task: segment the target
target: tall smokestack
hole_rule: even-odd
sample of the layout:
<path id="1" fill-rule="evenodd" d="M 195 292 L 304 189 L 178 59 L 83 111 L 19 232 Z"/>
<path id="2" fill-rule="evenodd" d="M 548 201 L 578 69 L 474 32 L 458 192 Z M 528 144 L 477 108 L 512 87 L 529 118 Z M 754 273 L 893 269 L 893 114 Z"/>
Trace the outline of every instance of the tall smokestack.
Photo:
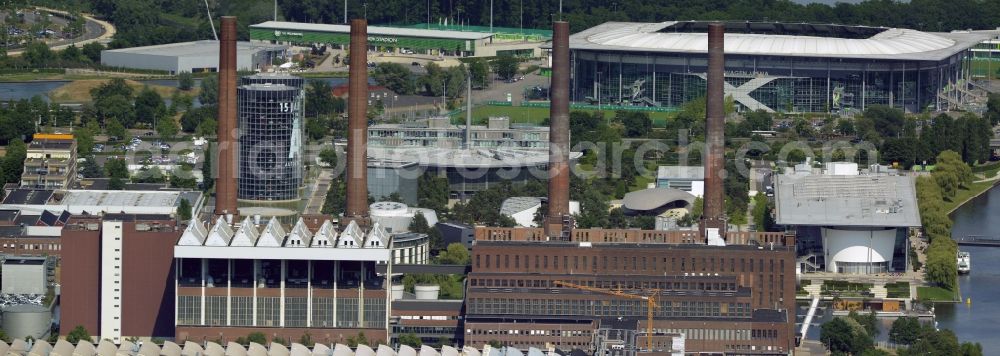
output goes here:
<path id="1" fill-rule="evenodd" d="M 349 59 L 348 125 L 346 207 L 345 218 L 364 222 L 368 219 L 367 162 L 366 148 L 367 144 L 367 108 L 368 90 L 367 67 L 367 21 L 363 19 L 351 19 Z"/>
<path id="2" fill-rule="evenodd" d="M 237 207 L 237 201 L 234 151 L 236 146 L 235 138 L 237 125 L 236 112 L 236 83 L 237 79 L 236 68 L 236 44 L 237 38 L 236 17 L 224 16 L 221 20 L 221 28 L 218 75 L 218 125 L 217 130 L 218 142 L 218 177 L 216 181 L 216 196 L 215 211 L 216 215 L 238 214 Z"/>
<path id="3" fill-rule="evenodd" d="M 569 207 L 569 74 L 570 67 L 569 58 L 569 26 L 567 22 L 557 21 L 553 25 L 551 95 L 550 115 L 548 205 L 547 217 L 545 227 L 548 238 L 562 238 L 566 229 L 569 225 L 565 223 L 570 218 Z"/>
<path id="4" fill-rule="evenodd" d="M 710 23 L 708 27 L 708 59 L 706 104 L 707 152 L 704 164 L 705 174 L 704 211 L 701 226 L 702 235 L 711 242 L 712 238 L 725 238 L 726 220 L 724 209 L 724 189 L 723 185 L 724 165 L 724 122 L 725 118 L 724 105 L 724 38 L 725 26 L 721 23 Z"/>

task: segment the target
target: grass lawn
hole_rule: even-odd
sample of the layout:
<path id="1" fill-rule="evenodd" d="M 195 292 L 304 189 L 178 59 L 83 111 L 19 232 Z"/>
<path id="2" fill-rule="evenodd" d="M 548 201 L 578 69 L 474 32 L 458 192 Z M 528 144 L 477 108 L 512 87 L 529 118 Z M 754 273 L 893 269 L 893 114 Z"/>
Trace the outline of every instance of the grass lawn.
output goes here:
<path id="1" fill-rule="evenodd" d="M 78 80 L 71 82 L 52 90 L 48 94 L 49 98 L 55 102 L 90 102 L 92 99 L 89 91 L 109 81 L 108 79 L 94 80 L 96 79 L 89 79 L 87 80 Z M 173 87 L 156 85 L 148 85 L 164 98 L 170 98 L 177 89 Z M 143 89 L 144 83 L 126 79 L 126 83 L 134 90 L 136 94 Z M 188 91 L 184 92 L 186 95 L 197 96 L 201 90 L 198 86 Z"/>
<path id="2" fill-rule="evenodd" d="M 921 286 L 917 288 L 918 299 L 924 301 L 954 301 L 958 299 L 955 293 L 946 289 L 939 287 Z"/>
<path id="3" fill-rule="evenodd" d="M 944 200 L 944 205 L 945 211 L 951 212 L 956 209 L 967 201 L 992 187 L 995 182 L 993 181 L 987 181 L 985 182 L 972 183 L 968 189 L 959 189 L 955 196 L 950 201 Z"/>
<path id="4" fill-rule="evenodd" d="M 488 117 L 493 116 L 509 116 L 512 123 L 525 124 L 539 124 L 549 117 L 549 108 L 545 107 L 493 106 L 495 105 L 481 105 L 473 108 L 473 123 L 485 123 Z M 662 128 L 666 125 L 666 120 L 673 117 L 676 113 L 658 112 L 648 112 L 655 128 Z M 452 116 L 452 121 L 458 123 L 464 123 L 465 117 L 465 112 L 459 112 Z M 616 112 L 612 110 L 602 110 L 604 113 L 605 118 L 613 118 Z M 585 111 L 592 112 L 598 110 L 572 109 L 570 111 Z"/>

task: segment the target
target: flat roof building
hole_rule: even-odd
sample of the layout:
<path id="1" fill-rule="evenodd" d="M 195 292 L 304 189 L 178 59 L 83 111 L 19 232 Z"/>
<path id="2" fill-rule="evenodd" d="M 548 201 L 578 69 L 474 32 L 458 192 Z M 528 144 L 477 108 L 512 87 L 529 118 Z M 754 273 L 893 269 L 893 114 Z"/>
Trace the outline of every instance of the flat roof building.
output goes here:
<path id="1" fill-rule="evenodd" d="M 103 50 L 101 54 L 101 64 L 105 66 L 165 71 L 171 74 L 183 72 L 197 73 L 218 71 L 219 59 L 219 46 L 218 41 L 210 40 L 185 42 L 130 48 Z M 283 57 L 287 46 L 245 42 L 237 42 L 237 69 L 246 70 L 261 70 L 270 66 L 275 58 Z"/>
<path id="2" fill-rule="evenodd" d="M 133 191 L 105 190 L 54 190 L 18 189 L 8 194 L 0 205 L 0 209 L 19 210 L 22 215 L 41 215 L 44 211 L 57 212 L 66 211 L 73 215 L 111 213 L 142 214 L 162 214 L 169 215 L 176 214 L 182 200 L 187 200 L 193 208 L 192 213 L 196 215 L 203 203 L 204 197 L 200 191 L 155 190 Z"/>
<path id="3" fill-rule="evenodd" d="M 72 134 L 35 134 L 32 141 L 28 144 L 22 172 L 20 186 L 24 188 L 47 189 L 65 189 L 70 187 L 77 175 L 77 143 Z"/>
<path id="4" fill-rule="evenodd" d="M 907 240 L 909 229 L 921 226 L 913 176 L 868 175 L 833 175 L 833 170 L 822 174 L 787 174 L 775 176 L 775 223 L 796 230 L 800 247 L 799 262 L 802 271 L 824 270 L 828 272 L 866 274 L 902 271 L 907 269 L 909 244 Z"/>
<path id="5" fill-rule="evenodd" d="M 47 258 L 43 257 L 26 257 L 10 256 L 3 261 L 2 268 L 2 288 L 0 291 L 4 294 L 30 294 L 45 295 L 48 289 L 46 264 Z"/>
<path id="6" fill-rule="evenodd" d="M 682 190 L 691 194 L 697 197 L 702 197 L 704 194 L 704 167 L 700 166 L 659 166 L 657 170 L 656 188 L 672 188 Z"/>
<path id="7" fill-rule="evenodd" d="M 378 52 L 399 52 L 404 49 L 421 54 L 457 56 L 482 56 L 486 57 L 506 54 L 519 55 L 528 54 L 533 57 L 541 56 L 540 46 L 545 42 L 543 36 L 512 36 L 506 33 L 498 36 L 491 32 L 418 28 L 410 27 L 367 26 L 367 32 L 369 49 Z M 252 41 L 261 41 L 302 45 L 313 44 L 328 44 L 346 47 L 349 42 L 350 26 L 338 24 L 320 24 L 277 21 L 267 21 L 259 24 L 250 25 L 250 37 Z"/>

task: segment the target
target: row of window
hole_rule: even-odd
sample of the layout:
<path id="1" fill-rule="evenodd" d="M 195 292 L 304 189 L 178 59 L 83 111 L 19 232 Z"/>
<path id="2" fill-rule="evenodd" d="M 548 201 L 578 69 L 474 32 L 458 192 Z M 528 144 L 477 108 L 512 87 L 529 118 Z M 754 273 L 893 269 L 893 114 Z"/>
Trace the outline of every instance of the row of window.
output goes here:
<path id="1" fill-rule="evenodd" d="M 42 250 L 57 251 L 61 250 L 61 244 L 19 244 L 11 243 L 9 244 L 5 243 L 1 245 L 5 249 L 35 250 Z"/>
<path id="2" fill-rule="evenodd" d="M 677 281 L 634 281 L 601 280 L 597 281 L 574 281 L 574 283 L 596 288 L 611 289 L 656 289 L 664 291 L 672 290 L 695 291 L 711 291 L 734 292 L 738 289 L 736 282 L 699 282 Z M 470 278 L 470 287 L 479 287 L 542 288 L 546 289 L 565 288 L 555 284 L 552 280 L 497 279 L 485 278 Z M 669 276 L 669 278 L 677 276 Z"/>
<path id="3" fill-rule="evenodd" d="M 470 328 L 466 330 L 466 335 L 518 335 L 541 336 L 568 337 L 591 337 L 593 331 L 583 330 L 542 329 L 519 330 L 517 329 L 503 329 L 499 330 L 495 329 L 484 329 Z"/>
<path id="4" fill-rule="evenodd" d="M 784 270 L 785 266 L 784 259 L 778 259 L 777 265 L 774 258 L 764 259 L 745 258 L 703 257 L 669 257 L 664 258 L 641 256 L 595 256 L 590 258 L 586 256 L 552 255 L 527 255 L 491 254 L 476 254 L 474 263 L 476 269 L 498 269 L 524 271 L 536 271 L 551 270 L 562 270 L 575 271 L 588 270 L 588 265 L 591 270 L 631 272 L 654 272 L 658 273 L 667 272 L 761 272 L 775 272 L 776 265 L 780 270 Z"/>
<path id="5" fill-rule="evenodd" d="M 226 296 L 205 296 L 205 323 L 201 322 L 201 296 L 178 296 L 177 315 L 177 325 L 219 326 L 260 326 L 277 327 L 281 326 L 281 301 L 279 297 L 257 297 L 256 309 L 253 304 L 253 297 L 237 296 L 229 297 L 230 303 L 226 304 Z M 284 327 L 332 327 L 355 328 L 381 328 L 385 327 L 386 307 L 385 299 L 379 298 L 364 298 L 363 313 L 356 298 L 336 298 L 336 313 L 334 313 L 334 298 L 312 298 L 312 325 L 308 325 L 308 297 L 285 297 L 284 310 Z"/>
<path id="6" fill-rule="evenodd" d="M 469 298 L 467 307 L 470 314 L 517 315 L 575 315 L 598 316 L 645 316 L 647 312 L 647 303 L 643 300 L 631 300 L 627 299 L 611 300 L 533 299 L 480 298 Z M 660 300 L 654 313 L 655 317 L 709 317 L 748 318 L 752 316 L 752 306 L 748 303 L 728 303 L 697 301 L 668 301 Z"/>

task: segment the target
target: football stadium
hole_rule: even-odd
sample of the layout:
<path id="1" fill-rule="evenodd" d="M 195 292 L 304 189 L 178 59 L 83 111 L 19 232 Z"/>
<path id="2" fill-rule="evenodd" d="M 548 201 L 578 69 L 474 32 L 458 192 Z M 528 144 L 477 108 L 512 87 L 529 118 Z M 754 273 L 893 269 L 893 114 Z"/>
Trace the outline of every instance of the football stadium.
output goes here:
<path id="1" fill-rule="evenodd" d="M 946 33 L 930 33 L 910 29 L 822 24 L 759 22 L 727 22 L 725 38 L 725 92 L 741 110 L 763 110 L 771 112 L 820 112 L 849 113 L 861 111 L 871 105 L 888 105 L 913 112 L 962 108 L 979 96 L 973 92 L 975 83 L 970 81 L 970 49 L 996 35 L 995 31 L 957 31 Z M 573 56 L 572 101 L 601 105 L 661 107 L 676 107 L 705 95 L 705 74 L 707 66 L 707 21 L 669 21 L 653 23 L 608 22 L 571 35 L 570 46 Z"/>

